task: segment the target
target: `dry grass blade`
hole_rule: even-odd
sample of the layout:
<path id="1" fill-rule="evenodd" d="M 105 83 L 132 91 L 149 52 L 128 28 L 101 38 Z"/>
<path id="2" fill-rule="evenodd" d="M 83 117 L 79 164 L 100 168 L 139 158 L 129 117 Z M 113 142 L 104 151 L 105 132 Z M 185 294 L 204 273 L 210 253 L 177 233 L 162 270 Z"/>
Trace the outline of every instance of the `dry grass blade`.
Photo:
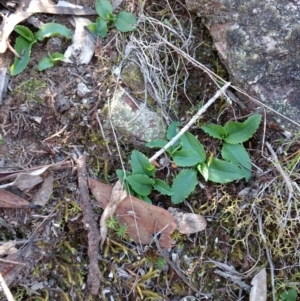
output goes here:
<path id="1" fill-rule="evenodd" d="M 111 195 L 110 201 L 106 208 L 105 209 L 101 217 L 100 224 L 101 243 L 100 245 L 101 249 L 105 241 L 107 234 L 107 228 L 106 223 L 107 219 L 113 215 L 117 208 L 120 203 L 126 198 L 127 194 L 125 190 L 124 191 L 123 186 L 120 181 L 117 181 L 113 188 Z"/>

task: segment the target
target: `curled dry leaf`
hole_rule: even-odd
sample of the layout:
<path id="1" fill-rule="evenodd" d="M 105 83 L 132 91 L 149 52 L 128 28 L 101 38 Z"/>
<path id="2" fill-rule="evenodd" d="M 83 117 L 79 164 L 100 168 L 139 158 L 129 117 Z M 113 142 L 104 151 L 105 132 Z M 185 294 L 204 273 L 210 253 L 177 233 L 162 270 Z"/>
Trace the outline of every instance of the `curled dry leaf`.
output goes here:
<path id="1" fill-rule="evenodd" d="M 204 217 L 198 214 L 180 212 L 175 208 L 170 207 L 168 210 L 174 217 L 176 221 L 177 225 L 177 229 L 180 233 L 185 234 L 191 234 L 196 233 L 205 229 L 207 225 L 207 223 Z"/>
<path id="2" fill-rule="evenodd" d="M 0 189 L 0 208 L 28 208 L 32 209 L 37 207 L 34 205 L 33 205 L 22 198 L 9 192 L 2 189 Z"/>
<path id="3" fill-rule="evenodd" d="M 159 241 L 161 248 L 168 248 L 172 246 L 172 239 L 170 235 L 173 233 L 177 226 L 174 218 L 167 210 L 147 203 L 135 197 L 128 195 L 119 205 L 116 209 L 115 214 L 119 219 L 120 222 L 126 224 L 128 228 L 128 234 L 136 243 L 145 244 L 149 244 L 153 238 L 154 231 L 159 232 L 161 235 Z M 90 178 L 89 181 L 89 187 L 96 200 L 101 208 L 105 209 L 110 200 L 112 192 L 112 187 Z M 155 229 L 155 224 L 157 220 L 157 225 Z"/>

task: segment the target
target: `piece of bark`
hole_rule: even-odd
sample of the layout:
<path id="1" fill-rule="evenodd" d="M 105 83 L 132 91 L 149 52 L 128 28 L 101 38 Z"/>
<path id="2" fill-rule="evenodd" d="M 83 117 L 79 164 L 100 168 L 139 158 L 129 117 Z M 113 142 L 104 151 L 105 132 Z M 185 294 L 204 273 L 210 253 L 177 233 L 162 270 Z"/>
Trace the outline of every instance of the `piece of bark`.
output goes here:
<path id="1" fill-rule="evenodd" d="M 120 222 L 126 224 L 128 228 L 128 234 L 137 244 L 148 244 L 152 241 L 154 232 L 160 233 L 160 237 L 159 242 L 161 247 L 165 249 L 172 247 L 172 239 L 170 235 L 173 233 L 177 226 L 173 216 L 165 209 L 147 203 L 133 196 L 129 195 L 119 204 L 114 214 L 119 217 L 118 218 Z M 93 195 L 101 208 L 105 209 L 109 202 L 113 188 L 110 186 L 102 183 L 91 178 L 89 178 L 89 187 Z M 156 220 L 157 221 L 156 230 L 155 228 Z"/>
<path id="2" fill-rule="evenodd" d="M 78 184 L 80 196 L 80 204 L 83 214 L 83 223 L 88 235 L 88 251 L 89 263 L 88 267 L 87 288 L 89 293 L 93 295 L 97 295 L 100 287 L 100 281 L 102 277 L 98 264 L 98 253 L 99 249 L 100 235 L 97 224 L 94 219 L 94 216 L 90 202 L 88 187 L 87 178 L 86 165 L 85 167 L 86 156 L 82 155 L 77 159 L 75 160 L 77 167 L 78 180 Z"/>

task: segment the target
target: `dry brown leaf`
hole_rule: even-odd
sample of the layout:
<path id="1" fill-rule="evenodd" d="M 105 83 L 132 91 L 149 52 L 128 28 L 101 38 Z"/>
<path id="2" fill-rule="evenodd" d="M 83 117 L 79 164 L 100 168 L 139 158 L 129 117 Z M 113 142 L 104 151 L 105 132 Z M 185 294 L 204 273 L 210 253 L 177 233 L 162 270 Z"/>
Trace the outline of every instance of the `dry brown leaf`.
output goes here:
<path id="1" fill-rule="evenodd" d="M 31 208 L 29 209 L 36 208 L 36 207 L 37 206 L 33 205 L 22 198 L 9 192 L 2 189 L 0 189 L 0 208 Z"/>
<path id="2" fill-rule="evenodd" d="M 32 204 L 41 206 L 45 206 L 53 192 L 53 177 L 52 173 L 48 170 L 46 170 L 43 174 L 44 181 L 41 187 L 37 193 L 34 197 L 32 201 Z"/>
<path id="3" fill-rule="evenodd" d="M 185 234 L 191 234 L 196 233 L 205 229 L 207 225 L 207 223 L 204 217 L 198 214 L 190 213 L 186 213 L 180 212 L 175 208 L 170 207 L 168 210 L 174 217 L 176 221 L 177 225 L 177 229 L 180 233 Z"/>
<path id="4" fill-rule="evenodd" d="M 43 180 L 42 176 L 38 175 L 33 175 L 29 173 L 19 173 L 15 181 L 0 186 L 0 188 L 6 188 L 14 186 L 20 189 L 21 190 L 30 189 L 43 181 Z"/>
<path id="5" fill-rule="evenodd" d="M 8 285 L 9 285 L 13 282 L 15 278 L 19 276 L 22 269 L 24 269 L 27 265 L 27 259 L 32 253 L 32 241 L 31 239 L 26 246 L 20 249 L 16 252 L 6 257 L 5 260 L 7 261 L 6 263 L 2 262 L 0 262 L 0 272 L 4 278 L 7 284 Z"/>
<path id="6" fill-rule="evenodd" d="M 172 246 L 172 239 L 170 235 L 173 233 L 177 226 L 173 216 L 168 211 L 164 209 L 147 203 L 135 197 L 128 195 L 119 205 L 116 209 L 115 214 L 119 219 L 120 222 L 126 224 L 128 228 L 128 234 L 136 243 L 145 244 L 149 244 L 152 240 L 155 229 L 155 224 L 157 220 L 156 232 L 161 234 L 159 241 L 161 248 L 168 248 Z M 96 200 L 101 208 L 105 209 L 110 200 L 113 188 L 110 186 L 102 183 L 91 178 L 89 178 L 89 187 Z"/>
<path id="7" fill-rule="evenodd" d="M 110 201 L 104 210 L 100 220 L 100 226 L 101 242 L 100 247 L 102 248 L 103 245 L 105 241 L 107 234 L 107 228 L 106 223 L 108 218 L 114 214 L 117 208 L 121 201 L 125 199 L 127 195 L 126 191 L 123 188 L 123 186 L 120 181 L 117 181 L 112 190 Z"/>
<path id="8" fill-rule="evenodd" d="M 26 169 L 27 173 L 25 173 L 25 174 L 29 173 L 33 175 L 40 175 L 46 171 L 47 170 L 52 170 L 50 171 L 59 170 L 70 168 L 72 167 L 72 162 L 67 160 L 65 160 L 58 163 L 41 166 L 34 167 L 32 168 Z M 0 182 L 6 181 L 9 180 L 13 180 L 17 178 L 19 174 L 24 174 L 24 168 L 23 170 L 11 171 L 0 172 Z"/>

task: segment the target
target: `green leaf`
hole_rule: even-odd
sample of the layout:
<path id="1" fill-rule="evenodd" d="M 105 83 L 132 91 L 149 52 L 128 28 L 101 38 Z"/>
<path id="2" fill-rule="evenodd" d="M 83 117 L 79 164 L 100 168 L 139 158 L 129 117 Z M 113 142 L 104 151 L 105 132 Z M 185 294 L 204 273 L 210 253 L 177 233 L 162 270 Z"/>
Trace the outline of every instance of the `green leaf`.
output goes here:
<path id="1" fill-rule="evenodd" d="M 244 174 L 246 181 L 248 181 L 249 180 L 251 176 L 252 170 L 251 160 L 249 155 L 244 146 L 240 144 L 230 144 L 224 143 L 222 149 L 222 158 L 233 163 L 239 166 Z"/>
<path id="2" fill-rule="evenodd" d="M 152 203 L 151 199 L 147 196 L 137 195 L 136 197 L 150 204 L 152 204 Z"/>
<path id="3" fill-rule="evenodd" d="M 122 184 L 123 182 L 127 176 L 130 176 L 131 174 L 130 172 L 122 170 L 123 169 L 117 169 L 116 172 L 117 175 L 119 180 L 120 180 Z"/>
<path id="4" fill-rule="evenodd" d="M 19 36 L 16 40 L 15 48 L 16 52 L 20 55 L 21 58 L 15 57 L 14 63 L 13 64 L 10 68 L 10 74 L 13 76 L 19 74 L 24 71 L 27 66 L 29 62 L 32 45 L 36 42 L 30 42 L 22 36 Z"/>
<path id="5" fill-rule="evenodd" d="M 137 21 L 135 16 L 133 14 L 123 11 L 116 16 L 116 20 L 114 22 L 117 29 L 121 32 L 129 32 L 135 30 L 136 28 Z"/>
<path id="6" fill-rule="evenodd" d="M 207 165 L 204 163 L 202 163 L 198 165 L 197 168 L 200 173 L 201 173 L 205 180 L 206 181 L 208 181 L 209 173 L 209 171 Z"/>
<path id="7" fill-rule="evenodd" d="M 134 174 L 136 175 L 131 175 L 126 178 L 128 182 L 132 188 L 137 194 L 142 196 L 146 196 L 150 194 L 152 190 L 152 185 L 154 185 L 155 181 L 149 177 L 145 175 L 139 174 Z"/>
<path id="8" fill-rule="evenodd" d="M 95 34 L 101 37 L 101 38 L 105 38 L 107 34 L 108 30 L 107 23 L 105 20 L 100 17 L 96 19 L 96 23 L 92 23 L 87 26 L 90 31 L 91 31 Z"/>
<path id="9" fill-rule="evenodd" d="M 30 29 L 26 27 L 21 25 L 16 25 L 18 26 L 15 26 L 14 30 L 20 35 L 25 38 L 29 43 L 30 41 L 30 43 L 35 41 L 35 38 L 33 33 Z"/>
<path id="10" fill-rule="evenodd" d="M 171 200 L 173 204 L 178 204 L 184 201 L 184 199 L 188 197 L 192 191 L 194 191 L 197 184 L 197 178 L 196 176 L 197 174 L 195 170 L 188 169 L 181 171 L 175 178 L 172 187 L 173 195 L 171 196 Z"/>
<path id="11" fill-rule="evenodd" d="M 100 17 L 101 17 L 105 19 L 107 15 L 108 14 L 113 12 L 112 6 L 109 0 L 96 0 L 95 6 L 96 10 Z"/>
<path id="12" fill-rule="evenodd" d="M 56 36 L 60 36 L 64 37 L 68 39 L 71 39 L 72 37 L 71 31 L 66 27 L 63 25 L 55 23 L 46 23 L 48 24 L 44 24 L 40 30 L 35 34 L 35 38 L 41 41 L 46 38 Z"/>
<path id="13" fill-rule="evenodd" d="M 186 132 L 181 136 L 182 148 L 185 150 L 191 150 L 196 151 L 199 155 L 201 160 L 196 163 L 201 163 L 205 162 L 206 158 L 206 156 L 205 151 L 203 146 L 195 136 L 188 132 Z"/>
<path id="14" fill-rule="evenodd" d="M 150 148 L 163 148 L 168 142 L 167 140 L 163 139 L 156 139 L 154 140 L 153 140 L 147 143 L 146 146 Z"/>
<path id="15" fill-rule="evenodd" d="M 294 289 L 290 289 L 288 290 L 283 292 L 280 296 L 281 300 L 284 301 L 296 301 L 297 297 L 297 291 Z"/>
<path id="16" fill-rule="evenodd" d="M 201 157 L 196 151 L 192 150 L 181 150 L 175 152 L 172 157 L 173 161 L 179 166 L 185 167 L 188 166 L 193 166 L 197 164 L 202 162 L 202 158 Z"/>
<path id="17" fill-rule="evenodd" d="M 153 176 L 156 170 L 155 166 L 149 162 L 149 160 L 145 155 L 140 152 L 136 150 L 133 150 L 131 156 L 131 162 L 132 170 L 134 174 L 144 174 L 148 176 Z"/>
<path id="18" fill-rule="evenodd" d="M 55 62 L 61 61 L 65 58 L 63 54 L 59 53 L 54 53 L 51 55 L 49 55 L 52 61 Z"/>
<path id="19" fill-rule="evenodd" d="M 235 180 L 240 179 L 244 177 L 244 174 L 239 167 L 232 163 L 213 158 L 211 161 L 210 165 L 208 167 L 208 174 L 209 172 L 208 180 L 212 181 L 213 182 L 224 184 L 225 183 L 231 182 Z"/>
<path id="20" fill-rule="evenodd" d="M 50 68 L 54 66 L 54 62 L 49 57 L 45 57 L 41 59 L 38 64 L 38 70 L 41 71 L 42 71 L 46 69 Z"/>
<path id="21" fill-rule="evenodd" d="M 227 137 L 227 133 L 225 129 L 222 126 L 213 124 L 208 124 L 210 125 L 206 125 L 202 126 L 202 130 L 207 134 L 214 138 L 220 139 L 222 140 L 226 138 Z"/>
<path id="22" fill-rule="evenodd" d="M 224 127 L 228 135 L 227 136 L 224 140 L 228 143 L 233 144 L 243 143 L 244 142 L 251 138 L 258 128 L 261 121 L 262 116 L 258 114 L 254 114 L 248 118 L 243 123 L 231 121 L 226 123 Z"/>
<path id="23" fill-rule="evenodd" d="M 178 127 L 180 126 L 180 122 L 173 122 L 168 126 L 167 133 L 167 139 L 170 140 L 177 135 L 178 131 Z M 176 143 L 179 144 L 179 141 Z M 175 144 L 174 146 L 176 146 Z"/>
<path id="24" fill-rule="evenodd" d="M 164 195 L 166 195 L 171 196 L 173 193 L 171 188 L 166 182 L 159 179 L 155 179 L 155 182 L 153 186 L 155 189 Z"/>

